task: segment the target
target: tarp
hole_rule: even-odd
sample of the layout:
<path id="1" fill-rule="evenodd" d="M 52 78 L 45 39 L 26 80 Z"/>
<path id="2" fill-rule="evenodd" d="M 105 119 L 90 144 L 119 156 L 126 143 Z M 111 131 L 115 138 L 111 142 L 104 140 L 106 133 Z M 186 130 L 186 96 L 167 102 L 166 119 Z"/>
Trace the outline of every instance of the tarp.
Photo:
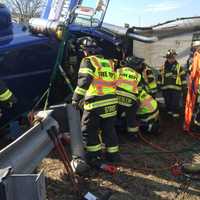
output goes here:
<path id="1" fill-rule="evenodd" d="M 193 114 L 195 107 L 197 96 L 199 86 L 200 70 L 200 54 L 199 52 L 195 52 L 194 54 L 193 61 L 189 78 L 188 87 L 188 91 L 186 100 L 185 115 L 185 124 L 184 128 L 186 131 L 190 131 L 190 125 L 192 120 Z"/>

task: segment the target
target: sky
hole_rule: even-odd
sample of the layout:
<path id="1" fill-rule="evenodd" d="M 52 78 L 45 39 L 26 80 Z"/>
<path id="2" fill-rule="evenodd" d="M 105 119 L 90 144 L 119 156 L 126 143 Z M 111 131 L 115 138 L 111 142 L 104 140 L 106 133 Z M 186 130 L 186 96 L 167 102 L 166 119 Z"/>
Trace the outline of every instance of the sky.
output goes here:
<path id="1" fill-rule="evenodd" d="M 128 23 L 132 26 L 148 26 L 152 25 L 181 17 L 200 16 L 200 0 L 110 0 L 110 3 L 104 21 L 112 24 L 119 25 L 124 25 L 124 23 Z"/>

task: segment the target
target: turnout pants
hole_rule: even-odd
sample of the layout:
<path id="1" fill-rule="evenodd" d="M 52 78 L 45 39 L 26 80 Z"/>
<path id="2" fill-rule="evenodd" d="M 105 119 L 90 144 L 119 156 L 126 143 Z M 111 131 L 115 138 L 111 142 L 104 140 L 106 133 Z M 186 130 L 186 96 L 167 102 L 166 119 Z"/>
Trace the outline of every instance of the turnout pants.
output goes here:
<path id="1" fill-rule="evenodd" d="M 150 134 L 155 134 L 159 133 L 160 129 L 159 114 L 158 108 L 155 112 L 142 115 L 137 115 L 138 121 L 140 121 L 140 128 L 141 132 L 145 134 L 145 133 Z"/>
<path id="2" fill-rule="evenodd" d="M 118 154 L 119 150 L 118 142 L 118 138 L 114 127 L 116 118 L 115 116 L 113 117 L 102 118 L 99 114 L 98 109 L 93 109 L 95 110 L 88 111 L 84 110 L 82 118 L 82 133 L 86 140 L 86 144 L 87 158 L 89 159 L 96 158 L 100 156 L 101 156 L 101 151 L 102 145 L 100 135 L 100 131 L 101 129 L 102 133 L 106 147 L 106 151 L 109 156 L 114 156 Z"/>
<path id="3" fill-rule="evenodd" d="M 129 135 L 130 134 L 137 134 L 139 130 L 139 128 L 136 118 L 136 114 L 138 107 L 138 106 L 137 102 L 134 101 L 132 105 L 130 106 L 132 107 L 128 107 L 123 105 L 118 105 L 118 115 L 119 119 L 124 113 L 125 115 L 125 123 L 126 129 Z"/>
<path id="4" fill-rule="evenodd" d="M 165 100 L 165 104 L 166 106 L 167 112 L 173 116 L 174 117 L 179 117 L 180 107 L 181 91 L 169 89 L 167 90 L 163 90 L 163 96 Z"/>

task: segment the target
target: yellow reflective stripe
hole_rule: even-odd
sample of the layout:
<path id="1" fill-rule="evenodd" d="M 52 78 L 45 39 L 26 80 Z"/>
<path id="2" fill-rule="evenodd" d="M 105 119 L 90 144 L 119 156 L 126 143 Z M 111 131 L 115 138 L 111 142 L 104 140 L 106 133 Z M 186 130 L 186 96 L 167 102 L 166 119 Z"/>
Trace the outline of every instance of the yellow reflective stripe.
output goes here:
<path id="1" fill-rule="evenodd" d="M 117 98 L 113 98 L 111 99 L 103 100 L 91 103 L 86 104 L 84 105 L 84 109 L 89 110 L 100 107 L 107 106 L 111 105 L 116 104 L 118 103 L 118 99 Z"/>
<path id="2" fill-rule="evenodd" d="M 166 89 L 170 89 L 181 90 L 181 87 L 180 86 L 172 85 L 165 85 L 167 86 L 162 86 L 161 89 L 166 90 Z"/>
<path id="3" fill-rule="evenodd" d="M 177 70 L 177 74 L 176 83 L 177 85 L 181 85 L 181 76 L 180 71 L 181 67 L 178 63 L 176 66 Z"/>
<path id="4" fill-rule="evenodd" d="M 117 111 L 114 111 L 114 112 L 103 114 L 100 115 L 100 117 L 104 118 L 113 117 L 111 116 L 116 116 L 117 115 Z"/>
<path id="5" fill-rule="evenodd" d="M 123 106 L 130 107 L 133 105 L 131 104 L 130 104 L 122 102 L 119 101 L 118 104 Z"/>
<path id="6" fill-rule="evenodd" d="M 128 132 L 137 133 L 139 131 L 139 127 L 133 127 L 135 128 L 129 127 L 128 128 Z"/>
<path id="7" fill-rule="evenodd" d="M 12 95 L 12 93 L 8 88 L 4 93 L 0 95 L 0 101 L 7 101 Z"/>
<path id="8" fill-rule="evenodd" d="M 86 146 L 86 150 L 89 152 L 96 152 L 101 150 L 101 144 L 97 144 L 99 145 L 90 146 Z"/>
<path id="9" fill-rule="evenodd" d="M 147 118 L 145 119 L 141 119 L 141 121 L 146 122 L 147 122 L 153 119 L 158 119 L 159 115 L 159 111 L 157 111 L 157 112 L 153 114 Z"/>
<path id="10" fill-rule="evenodd" d="M 87 90 L 84 89 L 77 86 L 75 90 L 75 94 L 76 93 L 80 95 L 83 95 L 84 96 Z"/>
<path id="11" fill-rule="evenodd" d="M 80 68 L 79 71 L 79 73 L 87 74 L 91 74 L 89 75 L 94 76 L 94 74 L 92 70 L 88 68 Z"/>
<path id="12" fill-rule="evenodd" d="M 116 90 L 116 94 L 119 95 L 131 98 L 132 99 L 136 100 L 136 96 L 134 94 L 130 94 L 130 93 L 124 91 Z"/>
<path id="13" fill-rule="evenodd" d="M 156 82 L 151 82 L 153 83 L 149 83 L 149 88 L 152 89 L 157 87 L 157 86 Z"/>
<path id="14" fill-rule="evenodd" d="M 114 146 L 116 147 L 107 147 L 107 152 L 110 153 L 114 153 L 119 152 L 119 146 Z"/>

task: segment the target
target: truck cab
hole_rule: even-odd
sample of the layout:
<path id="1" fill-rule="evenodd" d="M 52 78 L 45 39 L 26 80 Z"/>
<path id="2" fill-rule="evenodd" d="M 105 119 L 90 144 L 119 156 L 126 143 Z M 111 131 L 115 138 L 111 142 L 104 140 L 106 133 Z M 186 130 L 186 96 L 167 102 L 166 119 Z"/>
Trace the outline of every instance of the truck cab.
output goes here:
<path id="1" fill-rule="evenodd" d="M 34 35 L 29 32 L 28 28 L 22 25 L 16 23 L 12 21 L 11 14 L 8 8 L 4 5 L 0 3 L 0 80 L 3 80 L 7 85 L 13 92 L 18 100 L 16 105 L 12 110 L 8 110 L 4 111 L 3 116 L 0 122 L 2 126 L 5 122 L 22 113 L 29 111 L 35 103 L 41 96 L 48 86 L 50 74 L 53 68 L 57 53 L 58 42 L 50 37 L 47 37 L 43 35 Z"/>

